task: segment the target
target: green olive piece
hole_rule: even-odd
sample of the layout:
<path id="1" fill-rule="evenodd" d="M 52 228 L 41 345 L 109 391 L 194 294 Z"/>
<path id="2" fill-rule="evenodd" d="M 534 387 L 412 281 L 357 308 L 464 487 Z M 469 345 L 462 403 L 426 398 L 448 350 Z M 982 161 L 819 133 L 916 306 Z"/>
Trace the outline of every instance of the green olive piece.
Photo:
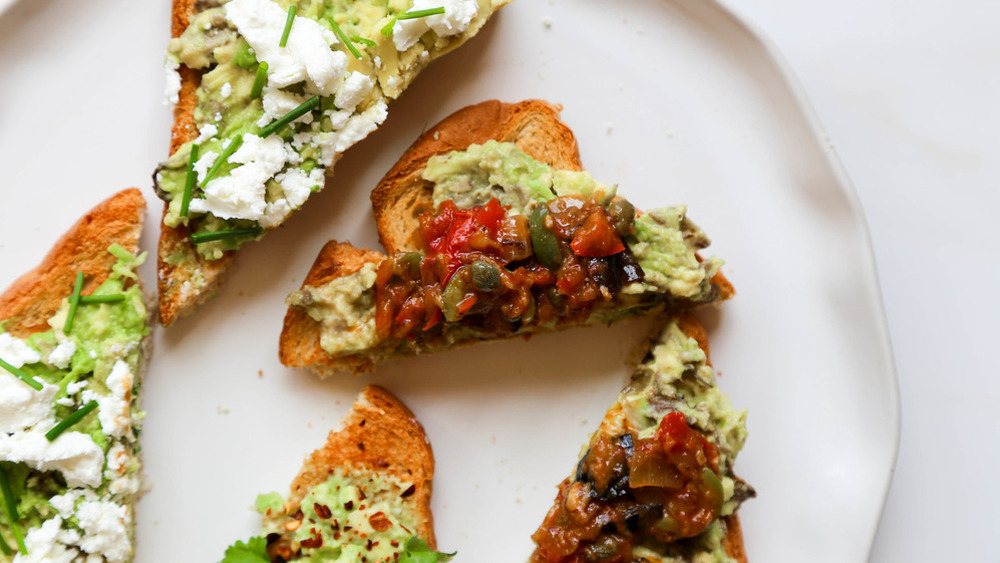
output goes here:
<path id="1" fill-rule="evenodd" d="M 543 205 L 537 205 L 529 217 L 530 232 L 533 249 L 538 262 L 550 270 L 557 270 L 562 262 L 562 256 L 555 235 L 545 227 L 545 218 L 548 213 L 547 208 Z"/>
<path id="2" fill-rule="evenodd" d="M 417 252 L 409 252 L 396 257 L 396 272 L 401 275 L 404 273 L 415 279 L 420 277 L 420 266 L 422 258 L 421 254 Z"/>
<path id="3" fill-rule="evenodd" d="M 611 202 L 607 209 L 608 216 L 611 223 L 620 236 L 626 236 L 634 233 L 634 223 L 636 215 L 635 207 L 631 203 L 624 199 L 616 199 Z"/>
<path id="4" fill-rule="evenodd" d="M 469 266 L 470 275 L 473 285 L 478 291 L 485 292 L 491 292 L 495 290 L 499 287 L 501 282 L 500 273 L 497 267 L 489 261 L 483 260 L 478 260 Z"/>
<path id="5" fill-rule="evenodd" d="M 718 476 L 710 468 L 705 467 L 702 472 L 702 480 L 705 485 L 713 494 L 718 500 L 718 504 L 715 508 L 716 514 L 720 511 L 724 498 L 724 491 L 722 483 Z"/>
<path id="6" fill-rule="evenodd" d="M 451 278 L 446 285 L 442 293 L 442 300 L 444 307 L 443 312 L 445 319 L 449 322 L 454 322 L 460 320 L 460 315 L 458 311 L 458 305 L 466 298 L 467 292 L 467 266 L 462 266 Z"/>

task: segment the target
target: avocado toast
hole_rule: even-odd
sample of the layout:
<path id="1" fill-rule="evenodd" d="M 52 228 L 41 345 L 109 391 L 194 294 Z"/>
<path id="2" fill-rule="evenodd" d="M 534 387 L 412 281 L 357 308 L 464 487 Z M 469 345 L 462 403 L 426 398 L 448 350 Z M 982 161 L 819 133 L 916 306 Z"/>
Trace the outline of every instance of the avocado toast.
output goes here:
<path id="1" fill-rule="evenodd" d="M 0 520 L 0 561 L 75 561 L 77 557 L 116 563 L 131 561 L 133 554 L 133 505 L 140 488 L 137 440 L 143 415 L 138 406 L 148 318 L 136 269 L 145 256 L 137 254 L 146 202 L 134 187 L 103 202 L 78 221 L 57 243 L 39 266 L 17 280 L 0 297 L 0 499 L 4 516 Z"/>
<path id="2" fill-rule="evenodd" d="M 576 465 L 574 473 L 561 484 L 554 504 L 532 538 L 536 544 L 530 563 L 629 562 L 659 563 L 746 562 L 742 536 L 735 510 L 755 492 L 733 473 L 734 462 L 746 439 L 745 412 L 736 412 L 716 384 L 704 330 L 691 314 L 664 318 L 655 332 L 631 378 L 603 418 Z"/>
<path id="3" fill-rule="evenodd" d="M 388 102 L 398 97 L 427 64 L 469 40 L 506 0 L 450 0 L 428 3 L 424 0 L 372 0 L 317 2 L 311 0 L 173 0 L 172 38 L 166 60 L 176 91 L 170 156 L 154 173 L 155 191 L 165 202 L 158 253 L 159 319 L 165 326 L 192 310 L 217 291 L 239 248 L 278 226 L 314 192 L 322 189 L 341 153 L 376 129 L 386 119 Z"/>
<path id="4" fill-rule="evenodd" d="M 256 505 L 263 519 L 261 536 L 235 544 L 228 549 L 223 563 L 242 561 L 356 561 L 406 563 L 433 563 L 446 560 L 447 556 L 435 552 L 436 542 L 430 504 L 434 467 L 433 453 L 423 429 L 410 410 L 392 394 L 379 386 L 367 386 L 356 399 L 340 431 L 330 432 L 325 446 L 309 456 L 292 484 L 287 499 L 276 493 L 259 495 Z M 240 559 L 250 553 L 257 559 Z"/>
<path id="5" fill-rule="evenodd" d="M 371 195 L 379 236 L 387 254 L 332 241 L 324 246 L 299 290 L 290 295 L 280 343 L 280 359 L 286 366 L 307 367 L 324 376 L 335 371 L 364 371 L 391 357 L 442 350 L 463 344 L 521 336 L 588 324 L 600 324 L 661 309 L 685 309 L 729 299 L 734 289 L 719 270 L 721 260 L 699 256 L 709 239 L 687 216 L 684 205 L 639 212 L 612 187 L 594 179 L 582 169 L 575 138 L 569 128 L 559 120 L 557 108 L 543 101 L 530 100 L 514 104 L 489 101 L 459 110 L 423 134 L 384 177 Z"/>

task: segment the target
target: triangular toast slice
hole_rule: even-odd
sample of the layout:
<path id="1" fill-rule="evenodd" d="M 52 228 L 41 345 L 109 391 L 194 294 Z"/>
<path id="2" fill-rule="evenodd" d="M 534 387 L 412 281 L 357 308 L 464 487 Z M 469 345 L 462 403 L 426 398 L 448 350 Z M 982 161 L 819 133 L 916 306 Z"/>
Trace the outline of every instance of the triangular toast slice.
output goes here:
<path id="1" fill-rule="evenodd" d="M 551 563 L 640 561 L 645 563 L 746 562 L 742 533 L 735 512 L 741 502 L 755 493 L 733 473 L 733 463 L 746 438 L 745 412 L 736 412 L 716 385 L 704 331 L 692 315 L 686 314 L 665 319 L 631 378 L 601 422 L 578 461 L 574 473 L 561 484 L 554 504 L 533 537 L 536 547 L 530 563 Z"/>
<path id="2" fill-rule="evenodd" d="M 447 349 L 454 346 L 614 320 L 659 309 L 683 309 L 728 299 L 734 292 L 715 259 L 703 259 L 697 252 L 708 244 L 708 238 L 685 215 L 684 206 L 641 212 L 582 170 L 576 140 L 568 126 L 560 120 L 557 107 L 538 99 L 514 103 L 488 101 L 457 111 L 419 137 L 381 181 L 371 196 L 379 234 L 387 253 L 356 249 L 348 243 L 332 241 L 323 247 L 300 290 L 291 295 L 280 341 L 280 359 L 286 366 L 307 367 L 324 376 L 335 371 L 362 371 L 395 356 Z M 450 212 L 450 224 L 441 221 Z"/>
<path id="3" fill-rule="evenodd" d="M 39 266 L 16 280 L 0 297 L 0 379 L 0 507 L 5 516 L 0 519 L 0 561 L 12 561 L 18 554 L 33 561 L 68 561 L 76 557 L 120 563 L 133 559 L 134 503 L 140 491 L 138 441 L 142 415 L 139 406 L 142 368 L 149 329 L 140 280 L 134 271 L 144 257 L 138 254 L 146 201 L 134 187 L 121 192 L 96 206 L 61 237 Z"/>
<path id="4" fill-rule="evenodd" d="M 226 2 L 173 1 L 171 40 L 166 61 L 176 89 L 172 95 L 175 106 L 169 159 L 160 165 L 154 175 L 155 190 L 165 203 L 158 254 L 159 320 L 164 326 L 187 314 L 219 290 L 239 248 L 278 226 L 314 192 L 321 189 L 343 151 L 375 130 L 385 120 L 387 102 L 396 99 L 429 63 L 465 43 L 482 28 L 493 13 L 510 0 L 448 0 L 430 4 L 416 0 L 399 10 L 400 3 L 371 0 L 331 3 L 260 0 L 230 0 Z M 285 6 L 299 8 L 289 17 Z"/>
<path id="5" fill-rule="evenodd" d="M 434 471 L 433 453 L 423 429 L 410 410 L 391 393 L 378 386 L 367 386 L 357 398 L 341 429 L 330 433 L 324 446 L 309 456 L 292 484 L 287 500 L 274 493 L 258 497 L 257 507 L 263 516 L 263 540 L 257 539 L 257 550 L 266 545 L 267 556 L 273 561 L 287 561 L 308 557 L 312 560 L 335 560 L 398 561 L 406 551 L 435 550 L 436 542 L 430 504 Z M 366 559 L 346 557 L 344 552 L 363 554 Z"/>

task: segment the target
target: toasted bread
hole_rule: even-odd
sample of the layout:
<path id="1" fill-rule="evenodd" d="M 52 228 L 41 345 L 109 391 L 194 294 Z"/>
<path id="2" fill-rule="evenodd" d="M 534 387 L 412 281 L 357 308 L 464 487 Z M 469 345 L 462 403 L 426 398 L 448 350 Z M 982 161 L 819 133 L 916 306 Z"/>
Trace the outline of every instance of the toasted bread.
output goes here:
<path id="1" fill-rule="evenodd" d="M 0 297 L 0 356 L 11 365 L 0 372 L 0 476 L 20 499 L 16 523 L 5 518 L 0 525 L 0 561 L 9 561 L 17 552 L 28 553 L 33 560 L 70 560 L 74 555 L 118 562 L 130 561 L 133 555 L 134 503 L 140 491 L 137 439 L 142 414 L 138 409 L 142 370 L 149 330 L 140 281 L 133 269 L 142 261 L 137 257 L 146 204 L 138 188 L 122 191 L 96 206 L 60 238 L 39 266 L 16 280 Z M 80 273 L 82 297 L 74 312 L 70 302 Z M 78 412 L 84 417 L 60 430 Z"/>
<path id="2" fill-rule="evenodd" d="M 233 263 L 236 249 L 228 248 L 209 257 L 200 253 L 191 239 L 188 222 L 167 221 L 170 206 L 168 201 L 164 208 L 158 254 L 159 320 L 164 325 L 169 325 L 179 318 L 190 313 L 219 290 Z M 378 45 L 366 47 L 362 42 L 357 45 L 364 57 L 364 63 L 351 62 L 351 69 L 364 67 L 374 82 L 373 90 L 359 108 L 378 109 L 373 106 L 396 99 L 429 63 L 463 44 L 477 34 L 493 13 L 510 0 L 478 0 L 478 10 L 462 33 L 445 37 L 434 36 L 435 32 L 427 31 L 417 45 L 398 51 L 393 46 L 393 39 L 385 37 L 376 30 L 371 38 Z M 179 80 L 169 152 L 172 156 L 199 136 L 199 125 L 195 117 L 198 106 L 198 93 L 205 71 L 180 64 L 178 70 Z M 217 7 L 221 1 L 173 0 L 171 31 L 173 39 L 180 38 L 200 11 Z M 327 178 L 331 178 L 333 165 L 346 147 L 338 146 L 326 167 Z M 154 176 L 158 193 L 166 199 L 165 192 L 159 189 L 159 176 L 162 165 Z M 348 146 L 366 136 L 367 132 L 344 143 Z M 384 108 L 377 112 L 381 117 L 375 120 L 375 127 L 384 119 Z M 277 225 L 262 225 L 265 232 Z M 342 26 L 354 23 L 341 21 Z M 390 21 L 389 13 L 384 19 Z"/>
<path id="3" fill-rule="evenodd" d="M 350 527 L 344 528 L 346 520 L 381 518 L 378 513 L 371 515 L 364 512 L 392 508 L 392 514 L 382 514 L 399 527 L 389 531 L 419 538 L 432 550 L 437 548 L 430 504 L 434 471 L 433 453 L 423 429 L 410 410 L 393 395 L 381 387 L 367 386 L 357 398 L 341 429 L 330 433 L 325 445 L 307 458 L 297 477 L 292 482 L 289 496 L 277 513 L 273 509 L 264 513 L 264 532 L 267 536 L 269 556 L 273 559 L 294 560 L 306 546 L 295 540 L 295 531 L 301 528 L 324 525 L 310 522 L 310 510 L 327 510 L 328 514 L 319 518 L 344 533 L 326 539 L 348 543 Z M 370 489 L 360 496 L 363 502 L 359 505 L 316 495 L 317 488 L 342 475 L 350 476 L 345 482 L 360 488 L 371 482 L 391 482 L 392 499 L 385 498 L 385 490 L 377 498 Z M 320 499 L 312 504 L 326 504 L 318 508 L 302 505 L 305 498 Z M 348 516 L 336 517 L 341 507 L 338 503 L 345 503 Z M 404 548 L 406 541 L 397 542 L 397 551 Z M 315 537 L 323 536 L 323 531 L 317 531 Z M 363 538 L 364 531 L 354 530 Z M 337 487 L 345 486 L 340 480 Z"/>
<path id="4" fill-rule="evenodd" d="M 387 257 L 418 250 L 419 220 L 422 214 L 433 209 L 432 184 L 422 175 L 430 158 L 490 142 L 510 143 L 531 157 L 555 170 L 578 172 L 583 169 L 576 140 L 568 126 L 559 119 L 559 108 L 539 99 L 510 104 L 492 100 L 464 108 L 447 117 L 418 138 L 384 177 L 372 193 L 371 198 L 379 236 L 387 254 L 355 249 L 348 243 L 331 241 L 320 252 L 298 295 L 353 274 L 367 264 L 378 266 Z M 395 350 L 379 355 L 378 351 L 365 349 L 343 354 L 329 354 L 322 345 L 323 325 L 306 312 L 305 307 L 291 301 L 280 339 L 279 354 L 282 362 L 289 367 L 306 367 L 324 376 L 337 371 L 365 372 L 387 356 L 440 349 L 492 338 L 488 335 L 452 340 L 442 346 L 433 345 L 421 350 Z M 722 301 L 734 295 L 733 286 L 719 270 L 710 279 L 712 301 Z M 587 320 L 564 320 L 556 328 L 581 324 Z M 678 300 L 671 306 L 686 307 L 694 304 Z"/>
<path id="5" fill-rule="evenodd" d="M 574 474 L 561 483 L 555 503 L 532 538 L 537 544 L 530 563 L 560 563 L 566 561 L 718 561 L 722 554 L 738 563 L 747 561 L 740 524 L 735 509 L 755 492 L 732 473 L 733 462 L 745 439 L 742 414 L 733 412 L 726 397 L 715 387 L 705 330 L 690 313 L 665 318 L 640 351 L 641 360 L 632 378 L 607 413 L 576 464 Z M 714 490 L 704 474 L 710 470 L 718 488 Z M 729 497 L 721 480 L 730 480 Z M 700 348 L 700 357 L 692 351 Z"/>

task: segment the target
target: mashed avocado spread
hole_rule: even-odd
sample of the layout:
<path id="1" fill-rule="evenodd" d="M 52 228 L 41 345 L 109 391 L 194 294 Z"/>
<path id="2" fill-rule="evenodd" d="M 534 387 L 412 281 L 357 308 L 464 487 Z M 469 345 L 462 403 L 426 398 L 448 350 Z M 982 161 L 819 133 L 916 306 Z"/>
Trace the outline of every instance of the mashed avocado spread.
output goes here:
<path id="1" fill-rule="evenodd" d="M 506 208 L 507 216 L 529 216 L 553 200 L 564 196 L 581 198 L 609 208 L 624 200 L 617 197 L 616 188 L 599 182 L 586 172 L 556 170 L 516 148 L 513 144 L 489 141 L 481 145 L 472 145 L 465 150 L 434 156 L 427 163 L 422 176 L 433 184 L 433 204 L 438 208 L 451 201 L 458 209 L 481 208 L 494 199 Z M 718 298 L 711 280 L 722 263 L 714 257 L 701 261 L 695 253 L 709 244 L 708 236 L 687 218 L 684 205 L 653 210 L 635 216 L 622 240 L 645 274 L 639 279 L 622 284 L 619 296 L 606 305 L 593 309 L 588 322 L 609 322 L 666 302 L 706 303 Z M 375 327 L 375 265 L 371 264 L 354 274 L 338 278 L 321 287 L 307 286 L 289 295 L 288 304 L 303 309 L 324 327 L 320 344 L 328 354 L 377 353 L 380 340 Z M 454 341 L 476 336 L 463 327 L 445 330 L 445 338 Z"/>
<path id="2" fill-rule="evenodd" d="M 36 381 L 38 390 L 10 371 L 0 368 L 0 489 L 9 487 L 9 496 L 0 497 L 0 503 L 8 516 L 12 501 L 16 519 L 0 518 L 0 561 L 73 561 L 78 557 L 116 563 L 132 560 L 132 501 L 139 488 L 136 443 L 144 413 L 139 410 L 138 397 L 143 350 L 140 342 L 148 332 L 146 311 L 134 270 L 144 260 L 115 245 L 108 249 L 118 259 L 109 278 L 90 294 L 103 297 L 107 302 L 81 302 L 74 312 L 71 329 L 65 333 L 70 307 L 68 298 L 49 322 L 51 329 L 21 340 L 0 329 L 0 357 L 19 373 Z M 59 433 L 54 433 L 56 426 L 84 410 L 89 403 L 94 409 Z"/>
<path id="3" fill-rule="evenodd" d="M 478 30 L 495 8 L 509 0 L 254 0 L 208 0 L 196 2 L 198 10 L 181 36 L 169 41 L 166 64 L 171 73 L 183 66 L 200 74 L 193 115 L 197 138 L 180 146 L 154 174 L 156 191 L 169 205 L 163 221 L 170 227 L 187 226 L 202 258 L 215 259 L 275 227 L 324 185 L 325 176 L 343 151 L 375 130 L 386 118 L 386 102 L 397 97 L 429 61 L 455 47 Z M 397 18 L 406 12 L 417 13 L 432 7 L 434 14 L 415 18 Z M 181 81 L 175 74 L 171 81 L 178 86 Z"/>

